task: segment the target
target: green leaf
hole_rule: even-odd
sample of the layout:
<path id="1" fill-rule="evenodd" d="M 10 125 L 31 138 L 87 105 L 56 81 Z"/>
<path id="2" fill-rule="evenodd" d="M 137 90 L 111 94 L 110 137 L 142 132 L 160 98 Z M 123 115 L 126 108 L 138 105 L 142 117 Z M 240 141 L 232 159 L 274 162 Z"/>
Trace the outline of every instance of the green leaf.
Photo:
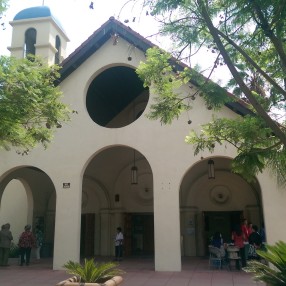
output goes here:
<path id="1" fill-rule="evenodd" d="M 63 266 L 69 274 L 77 276 L 78 282 L 91 283 L 103 283 L 109 279 L 115 276 L 124 274 L 124 271 L 118 268 L 118 264 L 114 262 L 98 263 L 95 262 L 94 259 L 85 259 L 83 264 L 77 263 L 78 262 L 69 261 Z"/>
<path id="2" fill-rule="evenodd" d="M 42 144 L 46 148 L 51 141 L 56 128 L 62 125 L 62 123 L 70 119 L 70 109 L 61 100 L 62 94 L 57 86 L 55 86 L 55 82 L 59 77 L 59 66 L 49 66 L 43 62 L 40 58 L 34 58 L 33 61 L 26 59 L 19 59 L 1 56 L 0 61 L 0 148 L 14 148 L 18 150 L 26 151 L 34 147 L 38 144 Z"/>
<path id="3" fill-rule="evenodd" d="M 192 106 L 191 99 L 195 99 L 198 94 L 204 99 L 206 107 L 211 108 L 216 111 L 230 100 L 237 101 L 252 112 L 254 120 L 248 116 L 232 120 L 226 118 L 218 119 L 203 126 L 201 133 L 191 132 L 186 141 L 194 146 L 194 154 L 206 149 L 212 152 L 216 144 L 234 145 L 239 155 L 233 161 L 233 171 L 240 174 L 250 182 L 259 172 L 268 167 L 276 175 L 279 184 L 286 185 L 286 166 L 285 162 L 286 132 L 285 126 L 286 72 L 286 0 L 269 1 L 261 0 L 216 0 L 212 1 L 196 0 L 148 0 L 144 3 L 155 13 L 161 24 L 160 33 L 172 40 L 172 52 L 173 58 L 161 51 L 154 49 L 147 53 L 146 63 L 139 66 L 139 74 L 156 98 L 149 114 L 149 118 L 159 120 L 165 124 L 169 124 L 180 116 L 183 111 L 190 110 Z M 212 82 L 203 77 L 193 69 L 186 68 L 178 73 L 173 67 L 174 59 L 184 61 L 196 55 L 198 51 L 202 51 L 205 58 L 214 58 L 209 55 L 216 55 L 212 68 L 212 74 L 218 73 L 218 66 L 227 66 L 233 77 L 226 86 L 235 96 L 228 97 L 225 91 Z M 187 94 L 179 91 L 178 87 L 191 82 L 193 89 Z M 170 77 L 176 80 L 170 84 L 166 80 Z"/>
<path id="4" fill-rule="evenodd" d="M 278 241 L 275 245 L 266 245 L 266 250 L 257 250 L 258 255 L 265 260 L 265 262 L 257 261 L 252 261 L 248 262 L 247 267 L 243 268 L 244 271 L 254 274 L 254 280 L 264 282 L 268 285 L 275 286 L 281 286 L 286 285 L 286 243 L 282 241 Z"/>

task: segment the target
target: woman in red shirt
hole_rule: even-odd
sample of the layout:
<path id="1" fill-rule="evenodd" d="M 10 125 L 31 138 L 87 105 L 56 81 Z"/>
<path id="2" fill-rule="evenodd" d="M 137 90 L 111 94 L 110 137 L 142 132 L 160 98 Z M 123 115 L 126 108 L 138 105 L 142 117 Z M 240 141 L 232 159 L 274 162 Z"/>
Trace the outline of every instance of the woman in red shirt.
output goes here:
<path id="1" fill-rule="evenodd" d="M 248 223 L 247 219 L 244 219 L 241 226 L 242 233 L 243 231 L 245 241 L 248 241 L 249 231 Z"/>
<path id="2" fill-rule="evenodd" d="M 245 267 L 246 265 L 245 248 L 244 243 L 245 239 L 245 235 L 244 234 L 239 226 L 238 225 L 232 233 L 232 239 L 234 243 L 235 246 L 239 248 L 240 252 L 241 261 L 242 265 L 242 267 Z M 236 268 L 239 269 L 239 262 L 240 261 L 236 260 Z"/>
<path id="3" fill-rule="evenodd" d="M 248 224 L 248 240 L 250 235 L 253 231 L 253 225 L 250 221 Z"/>
<path id="4" fill-rule="evenodd" d="M 21 262 L 20 266 L 21 265 L 22 267 L 25 261 L 25 255 L 26 257 L 26 265 L 28 266 L 30 262 L 31 249 L 36 246 L 36 241 L 34 236 L 32 232 L 31 231 L 31 225 L 26 225 L 25 228 L 25 230 L 21 235 L 19 239 L 19 243 L 18 244 L 20 248 Z"/>

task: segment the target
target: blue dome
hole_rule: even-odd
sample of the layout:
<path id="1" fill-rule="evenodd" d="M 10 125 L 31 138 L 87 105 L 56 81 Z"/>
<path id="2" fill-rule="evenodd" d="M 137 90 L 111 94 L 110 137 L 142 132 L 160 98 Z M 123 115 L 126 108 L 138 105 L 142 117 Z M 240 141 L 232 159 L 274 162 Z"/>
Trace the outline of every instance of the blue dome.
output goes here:
<path id="1" fill-rule="evenodd" d="M 17 13 L 13 20 L 22 20 L 31 19 L 48 17 L 52 17 L 53 19 L 56 23 L 62 30 L 65 33 L 63 28 L 61 24 L 58 20 L 58 19 L 53 16 L 49 7 L 45 6 L 38 6 L 34 7 L 31 7 L 23 10 Z"/>
<path id="2" fill-rule="evenodd" d="M 38 7 L 33 7 L 25 9 L 17 13 L 13 20 L 20 20 L 36 18 L 47 17 L 51 17 L 52 15 L 49 7 L 45 6 L 36 6 Z"/>

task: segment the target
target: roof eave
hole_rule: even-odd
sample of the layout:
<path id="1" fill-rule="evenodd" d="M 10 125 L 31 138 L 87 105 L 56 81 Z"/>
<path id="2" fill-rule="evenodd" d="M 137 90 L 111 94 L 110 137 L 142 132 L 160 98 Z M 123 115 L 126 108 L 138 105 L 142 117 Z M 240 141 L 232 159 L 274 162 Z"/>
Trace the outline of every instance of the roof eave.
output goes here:
<path id="1" fill-rule="evenodd" d="M 138 48 L 144 52 L 151 47 L 155 45 L 150 42 L 137 33 L 130 28 L 124 25 L 112 17 L 98 29 L 84 42 L 67 58 L 62 62 L 60 71 L 61 77 L 58 83 L 62 81 L 66 78 L 75 70 L 82 64 L 95 52 L 115 34 L 127 41 L 135 47 Z"/>
<path id="2" fill-rule="evenodd" d="M 62 63 L 60 72 L 61 76 L 57 83 L 59 84 L 81 65 L 94 53 L 104 44 L 110 39 L 112 35 L 116 34 L 131 44 L 145 53 L 147 49 L 157 46 L 150 41 L 146 39 L 138 33 L 134 31 L 120 22 L 114 19 L 114 17 L 110 17 L 108 21 L 99 28 L 84 42 L 72 53 Z M 244 101 L 238 99 L 232 94 L 228 92 L 228 96 L 234 99 L 234 101 L 226 103 L 225 106 L 226 106 L 238 114 L 244 116 L 248 114 L 253 114 Z M 186 67 L 191 68 L 185 64 L 181 62 L 179 63 L 175 58 L 171 58 L 172 61 L 176 70 L 181 70 Z M 193 84 L 199 87 L 198 83 L 190 81 Z"/>

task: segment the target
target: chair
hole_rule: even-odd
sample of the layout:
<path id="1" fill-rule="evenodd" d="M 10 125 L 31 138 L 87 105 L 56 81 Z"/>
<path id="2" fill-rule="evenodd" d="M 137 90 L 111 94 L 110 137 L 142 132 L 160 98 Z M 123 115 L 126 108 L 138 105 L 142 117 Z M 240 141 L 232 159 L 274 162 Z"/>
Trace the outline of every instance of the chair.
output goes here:
<path id="1" fill-rule="evenodd" d="M 227 254 L 229 263 L 228 266 L 229 264 L 229 270 L 231 270 L 231 262 L 234 261 L 235 261 L 236 267 L 239 267 L 240 270 L 241 266 L 241 257 L 239 255 L 240 249 L 238 247 L 232 246 L 228 246 L 227 250 L 228 256 Z"/>
<path id="2" fill-rule="evenodd" d="M 220 249 L 216 247 L 210 245 L 208 248 L 209 250 L 209 267 L 215 267 L 221 269 L 222 267 L 224 257 L 222 257 Z"/>

